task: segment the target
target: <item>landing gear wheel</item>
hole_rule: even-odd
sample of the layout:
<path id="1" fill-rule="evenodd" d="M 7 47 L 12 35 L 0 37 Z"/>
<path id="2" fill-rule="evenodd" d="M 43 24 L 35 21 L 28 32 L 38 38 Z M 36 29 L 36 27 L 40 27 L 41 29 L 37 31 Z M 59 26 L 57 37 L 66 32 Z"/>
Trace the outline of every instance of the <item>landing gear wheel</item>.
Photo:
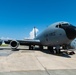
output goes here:
<path id="1" fill-rule="evenodd" d="M 61 53 L 60 49 L 55 49 L 56 53 L 56 54 L 60 54 Z"/>
<path id="2" fill-rule="evenodd" d="M 39 46 L 40 50 L 43 50 L 43 46 Z"/>
<path id="3" fill-rule="evenodd" d="M 53 47 L 49 46 L 48 47 L 48 51 L 49 49 L 50 53 L 54 54 L 54 52 Z"/>
<path id="4" fill-rule="evenodd" d="M 33 46 L 31 44 L 29 47 L 29 50 L 33 50 Z"/>

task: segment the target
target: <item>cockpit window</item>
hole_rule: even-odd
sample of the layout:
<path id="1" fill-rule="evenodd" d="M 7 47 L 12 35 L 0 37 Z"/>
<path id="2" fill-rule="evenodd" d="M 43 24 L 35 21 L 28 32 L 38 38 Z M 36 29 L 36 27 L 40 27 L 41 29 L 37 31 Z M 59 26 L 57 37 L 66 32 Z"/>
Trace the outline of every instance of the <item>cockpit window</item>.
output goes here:
<path id="1" fill-rule="evenodd" d="M 55 26 L 58 27 L 58 25 Z"/>
<path id="2" fill-rule="evenodd" d="M 68 23 L 64 23 L 61 25 L 66 25 L 64 26 L 70 25 Z"/>
<path id="3" fill-rule="evenodd" d="M 61 26 L 63 25 L 59 24 L 59 28 L 61 28 Z"/>
<path id="4" fill-rule="evenodd" d="M 60 24 L 56 25 L 57 28 L 60 28 L 71 25 L 68 23 L 58 23 Z"/>
<path id="5" fill-rule="evenodd" d="M 58 28 L 61 28 L 62 25 L 60 24 L 55 26 Z"/>

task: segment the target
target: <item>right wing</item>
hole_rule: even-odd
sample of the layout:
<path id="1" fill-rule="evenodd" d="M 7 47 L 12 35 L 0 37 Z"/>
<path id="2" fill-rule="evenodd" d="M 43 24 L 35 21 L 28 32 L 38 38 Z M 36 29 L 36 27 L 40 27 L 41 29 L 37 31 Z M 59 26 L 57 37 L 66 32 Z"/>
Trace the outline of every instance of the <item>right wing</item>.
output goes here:
<path id="1" fill-rule="evenodd" d="M 6 43 L 4 44 L 10 44 L 12 42 L 17 42 L 21 45 L 40 45 L 40 43 L 41 45 L 40 40 L 27 39 L 25 40 L 7 40 L 3 41 Z"/>
<path id="2" fill-rule="evenodd" d="M 36 45 L 41 45 L 41 44 L 40 40 L 28 39 L 24 40 L 7 40 L 3 41 L 6 43 L 4 44 L 10 44 L 10 45 L 12 49 L 16 49 L 19 45 L 26 45 L 30 47 L 33 45 L 33 46 Z"/>

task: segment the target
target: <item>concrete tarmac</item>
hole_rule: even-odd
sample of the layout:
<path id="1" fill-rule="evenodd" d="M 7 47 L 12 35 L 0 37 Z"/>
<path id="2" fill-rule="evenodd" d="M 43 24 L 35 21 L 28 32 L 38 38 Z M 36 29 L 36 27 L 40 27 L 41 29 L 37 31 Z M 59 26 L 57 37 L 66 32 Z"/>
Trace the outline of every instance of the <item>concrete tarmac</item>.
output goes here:
<path id="1" fill-rule="evenodd" d="M 28 50 L 28 47 L 24 46 L 20 46 L 19 49 L 19 51 L 13 51 L 8 47 L 0 47 L 0 75 L 76 75 L 76 54 L 72 55 L 63 54 L 59 55 L 54 55 L 49 53 L 49 50 L 36 50 L 38 49 L 34 50 Z"/>

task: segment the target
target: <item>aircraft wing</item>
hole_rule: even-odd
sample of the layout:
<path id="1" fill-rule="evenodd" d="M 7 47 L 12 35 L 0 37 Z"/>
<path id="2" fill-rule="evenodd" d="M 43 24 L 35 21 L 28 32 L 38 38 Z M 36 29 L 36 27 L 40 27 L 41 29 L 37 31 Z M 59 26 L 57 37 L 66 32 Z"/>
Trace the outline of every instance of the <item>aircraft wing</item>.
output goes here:
<path id="1" fill-rule="evenodd" d="M 17 42 L 21 45 L 40 45 L 40 40 L 28 39 L 24 39 L 26 40 L 7 40 L 3 41 L 6 43 L 4 44 L 10 44 L 12 42 Z"/>

